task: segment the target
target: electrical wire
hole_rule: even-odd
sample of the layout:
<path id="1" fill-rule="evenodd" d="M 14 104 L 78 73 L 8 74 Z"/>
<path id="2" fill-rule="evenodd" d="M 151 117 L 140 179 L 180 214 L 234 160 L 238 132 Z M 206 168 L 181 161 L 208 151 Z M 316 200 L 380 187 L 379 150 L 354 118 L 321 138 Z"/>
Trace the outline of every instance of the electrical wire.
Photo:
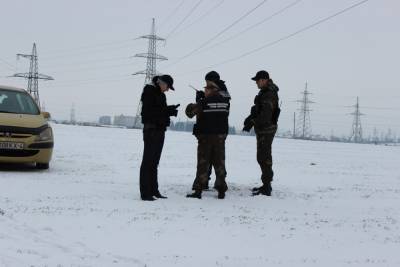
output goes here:
<path id="1" fill-rule="evenodd" d="M 40 67 L 43 68 L 55 68 L 69 66 L 78 66 L 82 64 L 93 63 L 106 62 L 121 61 L 128 60 L 132 60 L 130 59 L 132 58 L 124 56 L 126 57 L 116 57 L 112 58 L 96 59 L 89 60 L 82 62 L 78 62 L 66 64 L 58 64 L 46 65 L 48 64 L 42 65 L 41 63 Z"/>
<path id="2" fill-rule="evenodd" d="M 258 4 L 243 15 L 230 24 L 222 30 L 207 40 L 199 46 L 187 54 L 179 58 L 178 59 L 178 60 L 171 64 L 165 67 L 170 67 L 193 55 L 195 53 L 214 40 L 230 29 L 238 23 L 247 17 L 256 10 L 267 2 L 269 0 L 264 0 Z"/>
<path id="3" fill-rule="evenodd" d="M 164 27 L 169 20 L 173 17 L 182 6 L 184 4 L 185 0 L 182 0 L 175 8 L 162 22 L 160 25 L 162 25 L 157 29 L 160 30 Z"/>
<path id="4" fill-rule="evenodd" d="M 3 64 L 3 66 L 4 66 L 11 70 L 15 70 L 15 66 L 13 66 L 13 65 L 9 63 L 5 60 L 1 58 L 0 57 L 0 62 L 4 63 Z"/>
<path id="5" fill-rule="evenodd" d="M 66 52 L 80 50 L 92 49 L 93 48 L 108 46 L 112 46 L 120 44 L 137 40 L 139 38 L 128 38 L 130 39 L 126 39 L 115 41 L 98 43 L 90 45 L 81 46 L 63 49 L 49 50 L 45 51 L 46 54 L 63 54 Z"/>
<path id="6" fill-rule="evenodd" d="M 204 52 L 221 45 L 234 39 L 238 37 L 264 23 L 270 20 L 276 16 L 281 14 L 288 10 L 294 6 L 300 3 L 302 0 L 297 0 L 293 2 L 274 13 L 260 21 L 256 23 L 233 35 L 225 39 L 210 46 L 206 47 L 200 51 L 198 52 Z"/>
<path id="7" fill-rule="evenodd" d="M 297 35 L 315 27 L 329 20 L 361 5 L 364 4 L 370 0 L 364 0 L 356 3 L 331 15 L 315 22 L 292 33 L 284 36 L 278 39 L 265 44 L 257 48 L 244 53 L 240 55 L 221 62 L 211 65 L 210 66 L 193 71 L 194 72 L 197 72 L 212 68 L 232 62 L 236 61 L 240 59 L 248 56 L 262 50 L 266 48 L 274 45 L 283 41 L 291 38 Z M 188 72 L 188 73 L 192 73 L 193 72 Z"/>
<path id="8" fill-rule="evenodd" d="M 217 8 L 222 5 L 225 1 L 226 0 L 222 0 L 218 2 L 217 3 L 217 4 L 213 6 L 205 12 L 198 18 L 196 20 L 189 24 L 184 28 L 176 33 L 175 33 L 173 37 L 175 37 L 184 32 L 197 23 L 201 21 L 205 18 L 210 15 L 215 11 L 219 9 Z M 172 37 L 168 38 L 171 39 L 171 38 Z"/>
<path id="9" fill-rule="evenodd" d="M 166 35 L 165 39 L 168 39 L 182 24 L 186 21 L 188 17 L 192 15 L 192 14 L 198 7 L 203 1 L 204 0 L 199 0 L 192 8 L 186 16 L 172 29 L 174 30 L 172 30 Z"/>
<path id="10" fill-rule="evenodd" d="M 64 83 L 59 84 L 55 82 L 50 83 L 52 84 L 43 85 L 40 87 L 49 88 L 67 87 L 76 86 L 80 86 L 93 84 L 104 83 L 122 82 L 126 81 L 133 80 L 136 78 L 134 76 L 130 75 L 125 75 L 125 76 L 130 78 L 122 79 L 108 79 L 104 80 L 94 79 L 83 80 L 77 81 L 79 80 L 73 81 L 72 80 L 69 84 L 67 81 L 63 81 Z"/>

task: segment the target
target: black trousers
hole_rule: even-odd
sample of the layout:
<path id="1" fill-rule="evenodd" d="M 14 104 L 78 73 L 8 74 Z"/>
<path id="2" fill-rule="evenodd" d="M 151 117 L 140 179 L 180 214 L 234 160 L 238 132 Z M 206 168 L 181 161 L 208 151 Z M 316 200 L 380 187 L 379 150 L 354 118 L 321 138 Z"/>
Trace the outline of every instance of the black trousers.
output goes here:
<path id="1" fill-rule="evenodd" d="M 145 197 L 154 196 L 158 191 L 158 167 L 164 143 L 165 135 L 165 131 L 157 129 L 144 129 L 143 132 L 144 148 L 143 157 L 140 169 L 140 189 L 141 197 Z"/>

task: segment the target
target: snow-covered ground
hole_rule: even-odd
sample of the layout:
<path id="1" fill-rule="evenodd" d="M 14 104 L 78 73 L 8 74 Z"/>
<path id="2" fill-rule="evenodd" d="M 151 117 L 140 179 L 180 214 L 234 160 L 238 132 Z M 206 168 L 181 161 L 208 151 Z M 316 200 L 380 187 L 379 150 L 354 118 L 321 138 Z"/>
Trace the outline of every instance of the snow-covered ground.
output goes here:
<path id="1" fill-rule="evenodd" d="M 139 201 L 138 177 L 142 151 L 141 131 L 133 130 L 54 125 L 56 144 L 51 170 L 39 171 L 26 167 L 21 170 L 0 168 L 0 266 L 291 266 L 400 266 L 400 148 L 379 146 L 276 139 L 273 147 L 275 176 L 273 197 L 250 197 L 250 189 L 259 184 L 260 171 L 255 158 L 255 137 L 229 136 L 227 142 L 227 179 L 229 188 L 226 199 L 218 200 L 214 191 L 205 192 L 202 200 L 184 198 L 191 188 L 195 172 L 196 150 L 195 138 L 189 133 L 168 132 L 159 170 L 160 191 L 170 198 L 151 202 Z"/>

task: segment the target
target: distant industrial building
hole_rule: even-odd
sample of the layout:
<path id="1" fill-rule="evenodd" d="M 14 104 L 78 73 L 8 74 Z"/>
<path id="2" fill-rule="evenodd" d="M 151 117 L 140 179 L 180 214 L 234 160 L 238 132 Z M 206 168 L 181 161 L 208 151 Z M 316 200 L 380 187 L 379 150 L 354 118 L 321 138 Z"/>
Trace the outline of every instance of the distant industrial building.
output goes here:
<path id="1" fill-rule="evenodd" d="M 118 116 L 114 116 L 113 125 L 117 126 L 121 126 L 129 128 L 133 128 L 135 124 L 135 117 L 133 116 L 126 116 L 122 114 Z"/>
<path id="2" fill-rule="evenodd" d="M 101 116 L 99 119 L 99 124 L 102 125 L 109 125 L 113 124 L 111 122 L 111 116 Z"/>

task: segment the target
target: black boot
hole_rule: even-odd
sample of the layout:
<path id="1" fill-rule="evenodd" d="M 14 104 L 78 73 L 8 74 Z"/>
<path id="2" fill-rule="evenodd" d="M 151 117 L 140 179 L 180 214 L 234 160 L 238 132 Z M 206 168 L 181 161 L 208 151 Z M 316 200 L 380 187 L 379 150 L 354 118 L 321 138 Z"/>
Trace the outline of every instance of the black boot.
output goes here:
<path id="1" fill-rule="evenodd" d="M 271 184 L 269 183 L 267 184 L 266 184 L 261 187 L 260 187 L 258 191 L 253 191 L 253 196 L 260 195 L 262 195 L 271 196 L 272 190 Z"/>
<path id="2" fill-rule="evenodd" d="M 162 194 L 158 191 L 158 192 L 155 193 L 154 196 L 155 197 L 158 199 L 167 199 L 167 196 L 160 195 Z"/>
<path id="3" fill-rule="evenodd" d="M 195 192 L 191 194 L 187 194 L 186 197 L 189 198 L 196 198 L 201 199 L 202 195 L 201 197 L 202 191 L 198 190 L 195 191 Z"/>
<path id="4" fill-rule="evenodd" d="M 202 190 L 209 190 L 209 186 L 208 181 L 206 184 L 202 185 Z M 193 185 L 192 188 L 193 191 L 195 191 L 195 185 Z"/>
<path id="5" fill-rule="evenodd" d="M 253 190 L 250 191 L 255 192 L 260 191 L 260 189 L 261 189 L 265 186 L 263 185 L 259 187 L 255 187 L 251 189 Z"/>
<path id="6" fill-rule="evenodd" d="M 141 196 L 141 199 L 144 201 L 152 201 L 157 200 L 152 196 Z"/>
<path id="7" fill-rule="evenodd" d="M 225 197 L 225 191 L 218 191 L 218 199 L 224 199 Z"/>

